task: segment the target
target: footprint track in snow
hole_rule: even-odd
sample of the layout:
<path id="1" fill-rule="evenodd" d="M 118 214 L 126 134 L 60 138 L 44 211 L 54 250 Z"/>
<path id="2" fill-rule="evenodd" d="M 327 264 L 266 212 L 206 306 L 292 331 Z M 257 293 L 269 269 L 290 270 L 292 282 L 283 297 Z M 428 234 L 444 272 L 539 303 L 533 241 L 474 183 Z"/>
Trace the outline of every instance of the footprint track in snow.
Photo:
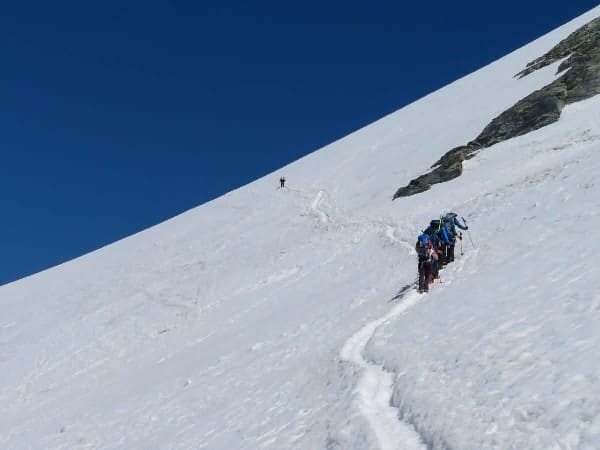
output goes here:
<path id="1" fill-rule="evenodd" d="M 366 346 L 377 329 L 394 318 L 404 313 L 417 304 L 423 295 L 410 290 L 405 293 L 403 302 L 397 303 L 386 315 L 368 323 L 346 341 L 340 355 L 342 360 L 349 362 L 363 370 L 354 392 L 355 397 L 353 402 L 366 420 L 376 437 L 380 450 L 392 450 L 401 449 L 412 450 L 417 449 L 422 450 L 426 448 L 418 434 L 411 425 L 401 421 L 398 416 L 398 410 L 390 405 L 393 389 L 393 373 L 384 370 L 383 366 L 369 362 L 362 356 Z"/>

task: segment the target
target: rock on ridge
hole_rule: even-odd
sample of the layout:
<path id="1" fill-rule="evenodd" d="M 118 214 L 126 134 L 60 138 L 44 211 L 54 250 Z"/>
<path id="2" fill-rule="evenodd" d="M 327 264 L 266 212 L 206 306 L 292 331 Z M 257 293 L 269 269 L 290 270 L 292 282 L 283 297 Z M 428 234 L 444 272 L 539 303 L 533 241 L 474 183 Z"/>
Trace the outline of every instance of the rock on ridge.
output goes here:
<path id="1" fill-rule="evenodd" d="M 480 150 L 511 138 L 523 135 L 558 121 L 565 105 L 586 99 L 600 93 L 600 16 L 574 32 L 544 55 L 529 63 L 526 68 L 514 76 L 521 78 L 562 59 L 567 58 L 559 66 L 558 73 L 566 71 L 562 76 L 547 86 L 529 95 L 491 121 L 475 139 L 467 144 L 450 150 L 431 167 L 432 170 L 410 181 L 409 185 L 399 188 L 392 199 L 413 195 L 430 189 L 431 185 L 451 180 L 462 174 L 462 162 L 472 157 Z"/>

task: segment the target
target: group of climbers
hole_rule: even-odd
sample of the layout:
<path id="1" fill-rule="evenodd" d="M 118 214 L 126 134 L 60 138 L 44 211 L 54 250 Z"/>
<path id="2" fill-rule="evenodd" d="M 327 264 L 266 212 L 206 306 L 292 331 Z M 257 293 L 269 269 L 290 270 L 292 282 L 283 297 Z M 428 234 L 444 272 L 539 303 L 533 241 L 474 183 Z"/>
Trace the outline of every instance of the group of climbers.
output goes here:
<path id="1" fill-rule="evenodd" d="M 418 238 L 415 249 L 418 256 L 418 272 L 419 276 L 418 287 L 419 293 L 428 292 L 429 285 L 433 283 L 434 279 L 439 278 L 439 270 L 449 263 L 454 261 L 454 250 L 456 239 L 462 239 L 462 233 L 456 229 L 468 230 L 468 226 L 462 221 L 458 217 L 456 213 L 451 212 L 441 216 L 440 219 L 432 220 L 429 225 Z"/>

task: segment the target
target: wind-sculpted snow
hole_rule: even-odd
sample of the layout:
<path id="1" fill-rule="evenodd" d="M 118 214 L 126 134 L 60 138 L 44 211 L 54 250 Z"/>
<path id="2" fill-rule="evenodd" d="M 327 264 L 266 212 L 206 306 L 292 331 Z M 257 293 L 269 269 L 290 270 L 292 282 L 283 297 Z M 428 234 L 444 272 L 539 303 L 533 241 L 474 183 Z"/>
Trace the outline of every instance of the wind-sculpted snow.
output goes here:
<path id="1" fill-rule="evenodd" d="M 545 67 L 518 81 L 512 75 L 600 13 L 599 7 L 547 36 L 405 108 L 262 179 L 153 228 L 61 266 L 0 288 L 0 449 L 301 449 L 362 450 L 383 447 L 405 449 L 419 441 L 433 448 L 479 449 L 600 448 L 599 336 L 600 274 L 596 263 L 598 248 L 600 105 L 595 99 L 567 106 L 559 123 L 502 144 L 465 162 L 463 176 L 416 196 L 389 203 L 389 192 L 399 179 L 405 183 L 441 156 L 440 151 L 461 144 L 522 97 L 556 79 L 555 66 Z M 443 210 L 454 209 L 469 220 L 476 250 L 463 240 L 464 255 L 442 273 L 443 284 L 436 283 L 425 297 L 412 291 L 416 274 L 414 243 L 419 230 Z M 277 189 L 280 174 L 286 175 L 288 188 Z M 401 437 L 407 424 L 419 433 Z"/>

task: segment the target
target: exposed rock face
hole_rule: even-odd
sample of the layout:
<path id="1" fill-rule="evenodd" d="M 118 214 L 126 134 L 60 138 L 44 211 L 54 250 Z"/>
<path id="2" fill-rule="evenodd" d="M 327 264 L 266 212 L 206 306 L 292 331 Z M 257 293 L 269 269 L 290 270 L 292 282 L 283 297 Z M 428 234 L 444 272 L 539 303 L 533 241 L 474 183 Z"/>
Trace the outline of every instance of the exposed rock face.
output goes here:
<path id="1" fill-rule="evenodd" d="M 596 18 L 572 34 L 543 56 L 528 64 L 524 70 L 515 76 L 521 78 L 526 76 L 563 58 L 568 58 L 559 66 L 558 73 L 569 70 L 551 84 L 531 94 L 491 121 L 476 139 L 466 145 L 452 149 L 433 165 L 431 171 L 414 179 L 406 186 L 401 188 L 395 193 L 393 198 L 403 197 L 426 191 L 434 184 L 450 180 L 462 175 L 462 162 L 472 157 L 478 151 L 508 139 L 528 133 L 555 122 L 560 118 L 561 112 L 565 105 L 586 99 L 600 93 L 600 18 Z"/>
<path id="2" fill-rule="evenodd" d="M 573 33 L 568 37 L 557 45 L 543 56 L 529 63 L 526 68 L 515 76 L 521 78 L 530 74 L 559 60 L 571 56 L 567 60 L 563 62 L 559 68 L 559 73 L 582 61 L 576 61 L 582 58 L 584 61 L 588 59 L 586 56 L 598 52 L 598 40 L 600 36 L 600 18 L 596 18 Z"/>

